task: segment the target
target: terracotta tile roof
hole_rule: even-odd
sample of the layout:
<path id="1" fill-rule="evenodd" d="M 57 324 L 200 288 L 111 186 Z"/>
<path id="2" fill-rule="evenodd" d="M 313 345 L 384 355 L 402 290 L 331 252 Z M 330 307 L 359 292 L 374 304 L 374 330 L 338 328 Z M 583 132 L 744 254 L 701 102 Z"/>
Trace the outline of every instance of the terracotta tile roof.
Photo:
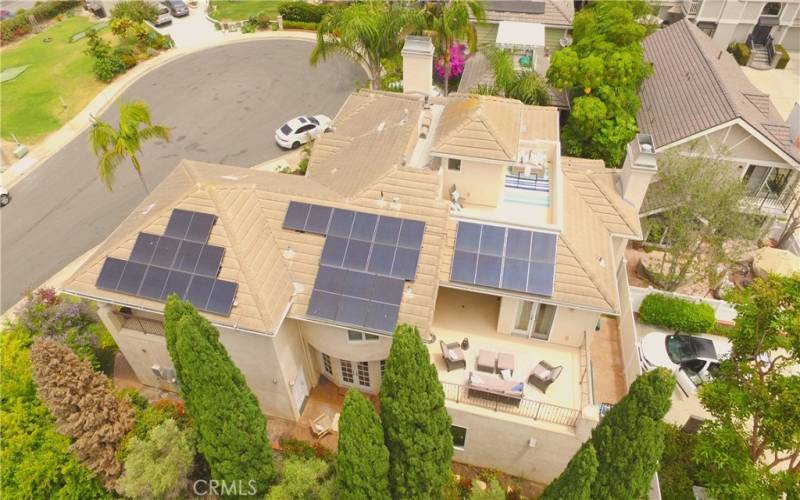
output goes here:
<path id="1" fill-rule="evenodd" d="M 731 54 L 715 46 L 710 38 L 689 20 L 682 20 L 664 29 L 658 30 L 643 41 L 645 56 L 653 65 L 653 74 L 644 83 L 640 91 L 641 105 L 637 118 L 640 130 L 651 135 L 657 148 L 673 143 L 738 118 L 746 122 L 771 143 L 796 161 L 800 161 L 800 151 L 782 135 L 770 132 L 786 124 L 767 96 L 752 85 Z"/>

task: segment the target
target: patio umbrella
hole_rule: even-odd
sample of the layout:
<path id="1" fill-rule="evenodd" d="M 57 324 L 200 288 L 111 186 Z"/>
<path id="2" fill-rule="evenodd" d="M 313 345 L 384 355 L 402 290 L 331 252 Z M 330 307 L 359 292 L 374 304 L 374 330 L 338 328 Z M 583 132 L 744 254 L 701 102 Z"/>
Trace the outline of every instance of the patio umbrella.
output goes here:
<path id="1" fill-rule="evenodd" d="M 754 253 L 753 266 L 754 273 L 758 276 L 763 277 L 770 273 L 786 276 L 791 276 L 796 273 L 800 273 L 800 256 L 795 255 L 786 250 L 765 247 L 758 250 Z"/>

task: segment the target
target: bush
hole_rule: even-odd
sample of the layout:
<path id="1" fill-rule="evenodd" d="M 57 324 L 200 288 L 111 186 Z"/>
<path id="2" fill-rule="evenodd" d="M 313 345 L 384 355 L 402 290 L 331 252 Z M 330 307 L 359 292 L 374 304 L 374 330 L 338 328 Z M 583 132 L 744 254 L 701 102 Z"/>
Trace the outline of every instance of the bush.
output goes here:
<path id="1" fill-rule="evenodd" d="M 316 458 L 304 459 L 297 457 L 291 457 L 284 460 L 280 483 L 271 488 L 265 499 L 270 500 L 283 500 L 306 499 L 332 500 L 335 496 L 335 485 L 332 475 L 332 467 L 328 463 Z"/>
<path id="2" fill-rule="evenodd" d="M 158 14 L 158 11 L 155 3 L 144 0 L 124 0 L 117 3 L 111 10 L 111 18 L 116 19 L 125 18 L 137 22 L 141 22 L 146 20 L 150 22 L 155 22 Z"/>
<path id="3" fill-rule="evenodd" d="M 248 19 L 247 24 L 249 24 L 258 30 L 269 30 L 271 26 L 271 20 L 267 12 L 262 12 Z"/>
<path id="4" fill-rule="evenodd" d="M 639 309 L 639 320 L 644 323 L 668 328 L 677 331 L 689 333 L 706 333 L 712 330 L 716 323 L 714 311 L 707 303 L 694 303 L 688 300 L 657 293 L 652 293 L 645 297 Z"/>
<path id="5" fill-rule="evenodd" d="M 279 4 L 278 10 L 284 21 L 295 21 L 307 23 L 319 23 L 327 12 L 331 11 L 332 6 L 325 4 L 314 4 L 303 1 L 290 1 Z"/>
<path id="6" fill-rule="evenodd" d="M 34 7 L 23 12 L 19 12 L 13 17 L 7 19 L 0 22 L 0 38 L 4 42 L 9 42 L 21 37 L 31 32 L 32 28 L 27 18 L 29 15 L 33 15 L 40 23 L 55 17 L 64 12 L 72 9 L 81 3 L 78 1 L 49 1 L 47 2 L 37 2 Z"/>
<path id="7" fill-rule="evenodd" d="M 286 30 L 293 30 L 291 29 L 300 30 L 304 30 L 317 31 L 317 23 L 311 22 L 286 21 L 285 21 L 283 23 L 283 28 Z"/>
<path id="8" fill-rule="evenodd" d="M 120 56 L 114 55 L 111 55 L 95 60 L 93 70 L 96 78 L 104 82 L 109 82 L 113 80 L 115 76 L 124 72 L 126 68 Z"/>
<path id="9" fill-rule="evenodd" d="M 189 420 L 182 402 L 166 399 L 162 399 L 149 406 L 145 400 L 145 406 L 140 408 L 136 413 L 134 426 L 128 434 L 123 440 L 120 446 L 119 459 L 124 460 L 130 450 L 129 446 L 133 439 L 145 440 L 152 430 L 168 420 L 172 420 L 179 424 L 180 428 L 185 430 L 189 425 Z"/>
<path id="10" fill-rule="evenodd" d="M 779 44 L 773 45 L 776 53 L 780 58 L 776 66 L 776 69 L 784 69 L 788 64 L 790 57 L 784 46 Z"/>
<path id="11" fill-rule="evenodd" d="M 676 426 L 668 424 L 665 429 L 664 450 L 658 474 L 661 487 L 662 496 L 664 500 L 694 500 L 692 485 L 697 484 L 698 466 L 691 460 L 697 439 L 696 435 L 684 432 Z"/>
<path id="12" fill-rule="evenodd" d="M 733 42 L 728 46 L 727 51 L 733 55 L 739 65 L 746 66 L 749 60 L 750 56 L 750 49 L 745 43 L 741 43 Z"/>

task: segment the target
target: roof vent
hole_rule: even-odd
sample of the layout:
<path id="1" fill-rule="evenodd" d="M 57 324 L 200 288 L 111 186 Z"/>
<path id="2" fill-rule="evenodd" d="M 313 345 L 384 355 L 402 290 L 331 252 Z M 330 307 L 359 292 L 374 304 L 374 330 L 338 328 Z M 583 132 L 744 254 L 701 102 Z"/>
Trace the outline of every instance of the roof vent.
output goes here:
<path id="1" fill-rule="evenodd" d="M 287 249 L 282 252 L 283 257 L 287 259 L 293 259 L 296 254 L 296 253 L 292 248 L 291 246 L 288 246 Z"/>
<path id="2" fill-rule="evenodd" d="M 382 132 L 385 127 L 385 121 L 382 121 L 377 127 L 377 131 L 378 133 Z"/>
<path id="3" fill-rule="evenodd" d="M 604 268 L 606 265 L 605 259 L 602 257 L 598 257 L 598 259 L 597 260 L 599 265 Z"/>

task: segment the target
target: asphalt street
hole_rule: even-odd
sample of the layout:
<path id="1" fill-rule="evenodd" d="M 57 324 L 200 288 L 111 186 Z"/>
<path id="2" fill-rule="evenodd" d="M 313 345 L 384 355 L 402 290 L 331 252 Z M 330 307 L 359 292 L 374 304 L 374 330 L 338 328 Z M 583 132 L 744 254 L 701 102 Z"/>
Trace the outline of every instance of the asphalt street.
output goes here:
<path id="1" fill-rule="evenodd" d="M 310 68 L 308 60 L 313 45 L 307 42 L 282 40 L 259 40 L 217 47 L 189 55 L 154 70 L 136 81 L 100 118 L 115 124 L 118 117 L 117 104 L 121 101 L 142 100 L 149 104 L 155 122 L 172 127 L 170 143 L 153 142 L 146 145 L 140 157 L 146 181 L 152 189 L 184 158 L 245 167 L 256 165 L 283 153 L 274 142 L 274 130 L 287 119 L 300 114 L 323 113 L 333 117 L 349 93 L 367 80 L 362 69 L 339 57 Z M 108 236 L 146 195 L 129 162 L 121 165 L 111 193 L 97 179 L 95 158 L 89 149 L 86 131 L 12 188 L 12 202 L 0 211 L 0 306 L 3 312 L 16 303 L 27 290 L 40 284 Z"/>

